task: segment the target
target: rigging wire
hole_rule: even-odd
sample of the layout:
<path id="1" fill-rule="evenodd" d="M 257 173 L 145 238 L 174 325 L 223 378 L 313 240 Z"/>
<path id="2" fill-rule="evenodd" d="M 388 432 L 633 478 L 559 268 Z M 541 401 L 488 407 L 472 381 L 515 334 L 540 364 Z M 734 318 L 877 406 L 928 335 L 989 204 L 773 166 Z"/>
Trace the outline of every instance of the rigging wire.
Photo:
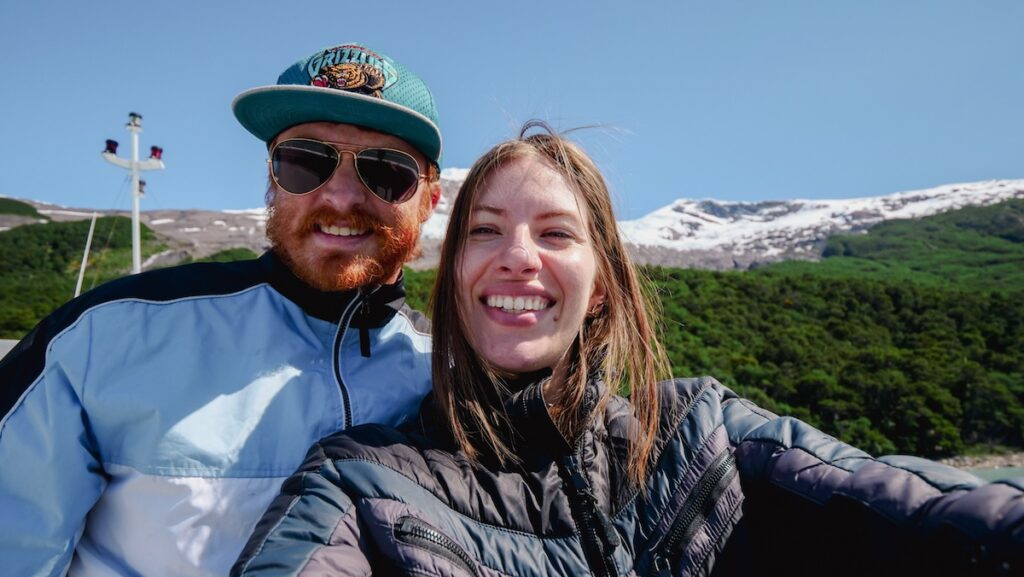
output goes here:
<path id="1" fill-rule="evenodd" d="M 103 246 L 99 251 L 93 263 L 92 270 L 90 276 L 90 284 L 89 289 L 95 288 L 99 280 L 99 266 L 107 255 L 112 239 L 117 227 L 118 219 L 109 219 L 110 227 L 106 240 Z M 122 181 L 122 185 L 115 196 L 113 203 L 113 207 L 107 211 L 108 214 L 117 210 L 116 207 L 120 204 L 131 181 L 131 176 L 127 175 Z"/>

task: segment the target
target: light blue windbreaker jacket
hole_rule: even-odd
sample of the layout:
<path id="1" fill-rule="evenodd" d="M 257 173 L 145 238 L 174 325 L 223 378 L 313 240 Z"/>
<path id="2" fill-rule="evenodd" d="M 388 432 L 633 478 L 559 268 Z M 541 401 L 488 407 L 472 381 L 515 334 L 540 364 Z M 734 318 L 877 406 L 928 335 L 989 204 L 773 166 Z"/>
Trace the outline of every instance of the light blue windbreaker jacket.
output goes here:
<path id="1" fill-rule="evenodd" d="M 38 325 L 0 364 L 0 573 L 13 576 L 226 575 L 265 509 L 314 441 L 353 424 L 373 422 L 396 424 L 415 414 L 430 385 L 430 343 L 425 318 L 405 306 L 402 282 L 365 292 L 321 293 L 297 280 L 271 252 L 254 261 L 198 264 L 149 272 L 109 283 L 61 307 Z"/>

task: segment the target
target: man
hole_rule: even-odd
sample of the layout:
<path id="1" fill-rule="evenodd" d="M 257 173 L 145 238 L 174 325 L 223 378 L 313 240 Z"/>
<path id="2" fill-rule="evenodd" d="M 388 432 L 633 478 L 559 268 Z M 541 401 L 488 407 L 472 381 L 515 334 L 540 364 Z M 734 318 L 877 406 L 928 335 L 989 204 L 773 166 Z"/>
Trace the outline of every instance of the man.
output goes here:
<path id="1" fill-rule="evenodd" d="M 223 264 L 198 264 L 149 272 L 109 283 L 65 305 L 42 321 L 0 364 L 0 558 L 4 575 L 225 575 L 280 484 L 301 462 L 309 444 L 331 432 L 363 422 L 396 423 L 413 414 L 430 385 L 429 342 L 418 315 L 405 307 L 400 268 L 417 253 L 419 230 L 438 202 L 441 140 L 433 98 L 423 82 L 399 63 L 360 45 L 343 45 L 322 50 L 286 69 L 275 85 L 248 90 L 234 99 L 234 113 L 245 128 L 267 143 L 270 156 L 267 233 L 273 248 L 258 260 Z"/>

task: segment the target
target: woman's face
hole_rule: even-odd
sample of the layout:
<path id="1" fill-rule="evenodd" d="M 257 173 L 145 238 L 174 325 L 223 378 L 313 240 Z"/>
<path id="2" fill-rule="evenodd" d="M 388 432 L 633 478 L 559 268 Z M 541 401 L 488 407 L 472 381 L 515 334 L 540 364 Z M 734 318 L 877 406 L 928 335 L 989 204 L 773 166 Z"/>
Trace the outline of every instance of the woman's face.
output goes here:
<path id="1" fill-rule="evenodd" d="M 556 367 L 578 333 L 590 308 L 603 300 L 605 292 L 596 285 L 597 265 L 588 231 L 588 224 L 575 195 L 558 173 L 541 160 L 530 157 L 513 161 L 492 173 L 479 190 L 470 218 L 470 226 L 460 262 L 458 297 L 467 322 L 468 339 L 477 354 L 497 368 L 510 373 L 521 373 Z"/>

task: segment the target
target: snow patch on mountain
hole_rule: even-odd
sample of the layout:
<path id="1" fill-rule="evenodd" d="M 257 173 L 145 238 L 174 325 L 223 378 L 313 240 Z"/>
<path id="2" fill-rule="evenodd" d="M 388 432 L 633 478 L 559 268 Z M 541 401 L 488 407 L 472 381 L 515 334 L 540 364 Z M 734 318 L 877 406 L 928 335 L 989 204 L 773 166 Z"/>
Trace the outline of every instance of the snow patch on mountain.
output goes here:
<path id="1" fill-rule="evenodd" d="M 862 232 L 884 220 L 918 218 L 968 206 L 988 205 L 1012 198 L 1024 198 L 1024 180 L 993 180 L 983 182 L 955 184 L 876 197 L 821 200 L 801 199 L 786 201 L 744 202 L 722 202 L 711 200 L 679 200 L 636 220 L 620 222 L 620 229 L 626 239 L 641 253 L 665 252 L 704 257 L 717 254 L 721 262 L 711 268 L 745 268 L 755 264 L 792 258 L 817 259 L 827 237 L 836 234 Z"/>

